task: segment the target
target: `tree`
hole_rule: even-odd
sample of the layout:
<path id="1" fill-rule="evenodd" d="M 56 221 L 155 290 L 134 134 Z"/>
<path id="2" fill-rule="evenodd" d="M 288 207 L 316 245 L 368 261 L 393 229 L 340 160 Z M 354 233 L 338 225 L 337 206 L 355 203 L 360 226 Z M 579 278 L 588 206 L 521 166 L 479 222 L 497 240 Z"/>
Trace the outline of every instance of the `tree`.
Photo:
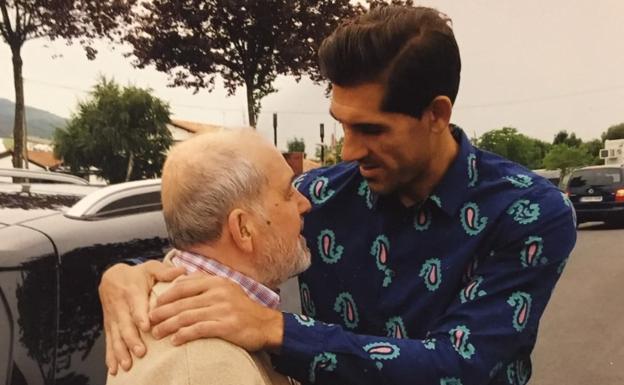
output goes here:
<path id="1" fill-rule="evenodd" d="M 561 170 L 560 180 L 564 181 L 566 175 L 573 169 L 591 164 L 592 160 L 591 156 L 587 153 L 585 149 L 578 147 L 571 147 L 565 144 L 558 144 L 553 146 L 544 159 L 544 164 L 547 169 L 554 170 Z"/>
<path id="2" fill-rule="evenodd" d="M 77 39 L 84 45 L 88 58 L 93 59 L 97 51 L 89 45 L 95 37 L 106 37 L 113 38 L 119 31 L 116 27 L 129 23 L 131 14 L 130 9 L 136 0 L 97 0 L 85 1 L 59 0 L 51 1 L 29 0 L 0 0 L 0 35 L 3 41 L 8 44 L 11 49 L 15 95 L 15 112 L 13 136 L 14 140 L 13 167 L 23 168 L 23 156 L 25 152 L 26 140 L 26 125 L 21 50 L 26 41 L 37 38 L 47 38 L 52 40 L 62 38 L 70 42 Z"/>
<path id="3" fill-rule="evenodd" d="M 489 131 L 482 135 L 478 141 L 477 146 L 483 149 L 497 154 L 532 169 L 537 169 L 542 167 L 542 160 L 549 149 L 550 145 L 546 143 L 519 133 L 515 128 L 508 127 L 504 127 L 500 129 Z"/>
<path id="4" fill-rule="evenodd" d="M 590 160 L 589 165 L 598 165 L 603 164 L 603 160 L 599 156 L 600 149 L 604 148 L 603 147 L 603 141 L 599 139 L 594 139 L 588 142 L 584 142 L 581 146 L 591 159 Z"/>
<path id="5" fill-rule="evenodd" d="M 577 138 L 575 133 L 569 134 L 567 131 L 563 130 L 558 132 L 555 136 L 553 141 L 553 145 L 561 144 L 565 144 L 571 147 L 578 147 L 582 144 L 582 140 L 579 138 Z"/>
<path id="6" fill-rule="evenodd" d="M 299 138 L 295 137 L 287 142 L 287 148 L 288 152 L 300 152 L 305 153 L 305 143 L 303 139 L 304 138 Z"/>
<path id="7" fill-rule="evenodd" d="M 605 140 L 609 140 L 624 139 L 624 123 L 620 123 L 620 124 L 615 125 L 608 128 L 606 132 L 602 134 L 602 139 L 604 143 Z"/>
<path id="8" fill-rule="evenodd" d="M 172 143 L 172 138 L 167 126 L 169 119 L 169 106 L 150 94 L 150 90 L 130 86 L 122 88 L 113 81 L 102 78 L 90 94 L 90 99 L 79 103 L 77 112 L 64 129 L 57 129 L 54 138 L 55 152 L 74 173 L 88 173 L 91 166 L 99 169 L 100 175 L 111 183 L 155 177 L 159 176 L 165 159 L 165 153 Z"/>
<path id="9" fill-rule="evenodd" d="M 261 1 L 243 0 L 239 1 L 221 0 L 155 0 L 143 3 L 144 9 L 136 13 L 136 24 L 125 39 L 132 45 L 132 55 L 136 58 L 135 65 L 142 67 L 153 64 L 157 70 L 169 73 L 174 86 L 180 85 L 198 90 L 202 88 L 213 89 L 216 74 L 222 78 L 229 95 L 233 95 L 238 88 L 244 86 L 246 91 L 249 124 L 255 128 L 262 98 L 276 91 L 272 84 L 278 75 L 293 75 L 297 81 L 304 75 L 308 75 L 314 80 L 320 80 L 316 56 L 321 41 L 342 21 L 356 14 L 361 7 L 351 4 L 349 0 L 273 0 Z"/>
<path id="10" fill-rule="evenodd" d="M 323 145 L 325 149 L 324 152 L 324 165 L 332 165 L 338 163 L 342 161 L 341 154 L 344 141 L 344 137 L 339 138 L 333 145 Z M 317 159 L 321 160 L 321 146 L 318 146 L 315 155 Z"/>

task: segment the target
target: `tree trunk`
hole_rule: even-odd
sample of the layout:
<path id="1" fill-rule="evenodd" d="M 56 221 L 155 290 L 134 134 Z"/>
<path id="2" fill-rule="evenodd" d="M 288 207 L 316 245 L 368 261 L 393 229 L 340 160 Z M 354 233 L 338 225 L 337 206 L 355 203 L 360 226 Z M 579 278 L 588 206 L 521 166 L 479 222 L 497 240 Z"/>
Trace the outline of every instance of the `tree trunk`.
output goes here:
<path id="1" fill-rule="evenodd" d="M 125 180 L 126 182 L 131 180 L 130 179 L 132 174 L 134 163 L 134 156 L 132 152 L 130 152 L 129 160 L 128 161 L 127 172 Z"/>
<path id="2" fill-rule="evenodd" d="M 15 95 L 15 110 L 13 136 L 14 141 L 13 156 L 12 160 L 14 168 L 23 168 L 25 164 L 24 160 L 27 149 L 26 134 L 25 109 L 24 98 L 23 77 L 22 72 L 23 62 L 21 56 L 21 46 L 16 45 L 11 47 L 12 53 Z"/>
<path id="3" fill-rule="evenodd" d="M 246 89 L 247 103 L 248 115 L 249 125 L 255 129 L 257 122 L 257 112 L 255 108 L 255 104 L 253 96 L 253 87 L 250 82 L 246 82 Z"/>

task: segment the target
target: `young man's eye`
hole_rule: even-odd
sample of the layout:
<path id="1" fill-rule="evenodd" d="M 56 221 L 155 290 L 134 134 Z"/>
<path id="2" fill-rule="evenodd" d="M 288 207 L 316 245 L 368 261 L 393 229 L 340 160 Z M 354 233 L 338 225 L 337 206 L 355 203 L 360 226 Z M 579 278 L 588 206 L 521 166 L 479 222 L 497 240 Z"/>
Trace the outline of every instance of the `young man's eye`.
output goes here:
<path id="1" fill-rule="evenodd" d="M 357 130 L 366 135 L 377 135 L 382 133 L 383 131 L 383 127 L 378 125 L 357 125 Z"/>

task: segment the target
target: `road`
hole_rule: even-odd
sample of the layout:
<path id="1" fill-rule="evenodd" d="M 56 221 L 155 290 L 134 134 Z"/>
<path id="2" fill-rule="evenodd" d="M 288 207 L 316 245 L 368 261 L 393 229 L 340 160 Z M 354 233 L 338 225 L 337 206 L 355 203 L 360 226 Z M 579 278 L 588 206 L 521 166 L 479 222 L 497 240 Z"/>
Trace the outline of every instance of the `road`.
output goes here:
<path id="1" fill-rule="evenodd" d="M 583 224 L 578 232 L 577 243 L 542 319 L 536 347 L 533 354 L 534 374 L 528 385 L 624 385 L 624 227 L 615 228 L 595 223 Z"/>

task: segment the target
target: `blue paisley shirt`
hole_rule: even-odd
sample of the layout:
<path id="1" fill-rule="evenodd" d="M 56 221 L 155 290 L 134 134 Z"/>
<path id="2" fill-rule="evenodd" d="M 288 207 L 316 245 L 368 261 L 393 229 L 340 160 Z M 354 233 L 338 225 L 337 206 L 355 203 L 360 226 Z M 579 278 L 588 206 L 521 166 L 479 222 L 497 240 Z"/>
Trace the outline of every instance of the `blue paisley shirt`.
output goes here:
<path id="1" fill-rule="evenodd" d="M 454 128 L 454 135 L 460 146 L 460 153 L 440 183 L 422 204 L 408 208 L 403 206 L 396 196 L 377 196 L 370 191 L 356 164 L 342 164 L 309 172 L 295 180 L 296 187 L 309 198 L 313 207 L 305 219 L 304 233 L 312 253 L 312 266 L 299 277 L 303 315 L 284 313 L 285 329 L 281 353 L 273 356 L 273 362 L 279 371 L 304 383 L 331 384 L 490 385 L 496 384 L 525 385 L 531 374 L 530 355 L 536 340 L 539 320 L 576 240 L 574 211 L 566 196 L 549 182 L 526 169 L 501 157 L 475 148 L 459 128 Z"/>

